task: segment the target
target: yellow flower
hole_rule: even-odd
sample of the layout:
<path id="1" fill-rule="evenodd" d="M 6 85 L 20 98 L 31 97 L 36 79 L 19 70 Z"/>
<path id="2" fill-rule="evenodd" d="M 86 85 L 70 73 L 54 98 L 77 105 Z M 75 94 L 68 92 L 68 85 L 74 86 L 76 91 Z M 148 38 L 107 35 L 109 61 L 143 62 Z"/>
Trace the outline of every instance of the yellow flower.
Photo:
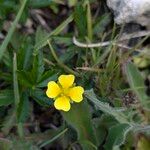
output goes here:
<path id="1" fill-rule="evenodd" d="M 50 81 L 48 84 L 48 89 L 47 87 L 46 95 L 50 98 L 54 98 L 54 105 L 56 109 L 65 111 L 69 111 L 71 107 L 70 103 L 72 102 L 76 102 L 78 103 L 82 101 L 83 100 L 83 96 L 84 91 L 83 87 L 79 86 L 75 86 L 74 82 L 75 78 L 75 76 L 73 75 L 60 75 L 58 79 L 58 83 L 54 82 L 55 81 Z"/>

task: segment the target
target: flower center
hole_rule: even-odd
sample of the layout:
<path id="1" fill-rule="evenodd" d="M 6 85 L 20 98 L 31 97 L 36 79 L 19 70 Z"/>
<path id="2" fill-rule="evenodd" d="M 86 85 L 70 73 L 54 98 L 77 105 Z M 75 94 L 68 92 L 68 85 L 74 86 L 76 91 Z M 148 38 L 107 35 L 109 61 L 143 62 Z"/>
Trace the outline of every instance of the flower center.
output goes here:
<path id="1" fill-rule="evenodd" d="M 61 91 L 61 96 L 69 96 L 69 88 L 62 88 Z"/>

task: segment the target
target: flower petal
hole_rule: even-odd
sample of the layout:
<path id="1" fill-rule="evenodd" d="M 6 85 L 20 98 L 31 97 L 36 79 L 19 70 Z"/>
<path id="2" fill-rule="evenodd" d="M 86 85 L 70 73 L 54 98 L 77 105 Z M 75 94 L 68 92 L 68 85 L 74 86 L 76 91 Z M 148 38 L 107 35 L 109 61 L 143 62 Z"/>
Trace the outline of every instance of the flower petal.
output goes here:
<path id="1" fill-rule="evenodd" d="M 71 88 L 69 92 L 69 95 L 72 100 L 76 102 L 81 102 L 83 100 L 83 96 L 81 95 L 85 92 L 84 91 L 83 87 L 79 86 L 78 86 Z"/>
<path id="2" fill-rule="evenodd" d="M 65 111 L 69 111 L 71 106 L 70 105 L 69 98 L 68 98 L 64 96 L 60 97 L 59 97 L 55 100 L 54 105 L 56 109 Z"/>
<path id="3" fill-rule="evenodd" d="M 58 96 L 60 94 L 61 90 L 59 86 L 56 82 L 52 81 L 51 80 L 48 84 L 48 88 L 46 92 L 47 96 L 50 98 L 54 98 Z"/>
<path id="4" fill-rule="evenodd" d="M 75 78 L 75 76 L 73 75 L 61 75 L 58 79 L 59 82 L 63 88 L 68 88 L 72 86 L 74 82 Z"/>

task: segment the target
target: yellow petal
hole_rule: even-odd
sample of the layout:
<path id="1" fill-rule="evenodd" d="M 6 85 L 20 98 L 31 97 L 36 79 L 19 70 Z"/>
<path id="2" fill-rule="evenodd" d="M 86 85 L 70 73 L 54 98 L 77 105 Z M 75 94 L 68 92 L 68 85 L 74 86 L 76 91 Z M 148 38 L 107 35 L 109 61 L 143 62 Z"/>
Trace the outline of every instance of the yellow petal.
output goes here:
<path id="1" fill-rule="evenodd" d="M 46 92 L 47 96 L 50 98 L 54 98 L 58 96 L 60 94 L 61 90 L 59 86 L 56 82 L 52 81 L 51 80 L 48 84 L 48 88 Z"/>
<path id="2" fill-rule="evenodd" d="M 59 82 L 63 88 L 68 88 L 72 86 L 74 82 L 75 78 L 75 76 L 73 75 L 61 75 L 58 79 Z"/>
<path id="3" fill-rule="evenodd" d="M 80 86 L 76 86 L 76 87 L 71 88 L 69 92 L 69 95 L 72 100 L 76 102 L 80 102 L 84 99 L 83 98 L 82 94 L 84 93 L 84 89 Z"/>
<path id="4" fill-rule="evenodd" d="M 57 98 L 54 103 L 55 108 L 59 110 L 68 111 L 69 111 L 71 106 L 70 105 L 69 98 L 68 98 L 64 96 Z"/>

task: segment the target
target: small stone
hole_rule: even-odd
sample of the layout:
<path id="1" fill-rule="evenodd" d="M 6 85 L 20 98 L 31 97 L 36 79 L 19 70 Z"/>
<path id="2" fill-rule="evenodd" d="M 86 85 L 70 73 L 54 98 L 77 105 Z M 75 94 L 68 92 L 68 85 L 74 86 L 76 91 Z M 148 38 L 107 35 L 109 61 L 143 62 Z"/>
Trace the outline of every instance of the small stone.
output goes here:
<path id="1" fill-rule="evenodd" d="M 150 0 L 107 0 L 107 4 L 110 9 L 112 9 L 115 17 L 115 21 L 117 24 L 130 23 L 137 23 L 143 26 L 150 28 Z"/>

